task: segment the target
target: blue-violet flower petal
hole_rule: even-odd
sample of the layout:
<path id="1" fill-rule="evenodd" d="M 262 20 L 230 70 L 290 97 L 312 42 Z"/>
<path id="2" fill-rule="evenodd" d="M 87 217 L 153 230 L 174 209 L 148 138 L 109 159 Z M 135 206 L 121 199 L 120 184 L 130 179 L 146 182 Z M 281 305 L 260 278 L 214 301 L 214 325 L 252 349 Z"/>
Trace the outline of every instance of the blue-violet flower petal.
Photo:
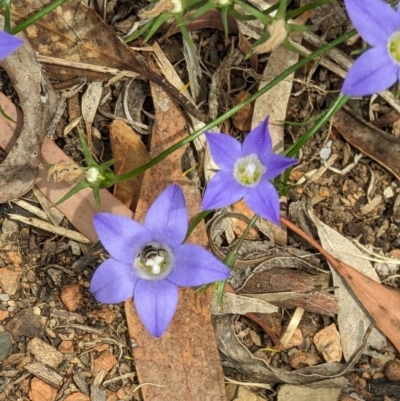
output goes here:
<path id="1" fill-rule="evenodd" d="M 357 59 L 347 75 L 343 84 L 342 93 L 349 96 L 362 96 L 369 95 L 380 92 L 390 87 L 399 79 L 400 73 L 400 15 L 399 10 L 395 10 L 388 4 L 381 0 L 345 0 L 346 9 L 353 24 L 361 36 L 372 48 L 368 50 Z"/>
<path id="2" fill-rule="evenodd" d="M 95 298 L 100 302 L 115 303 L 125 300 L 133 296 L 140 319 L 151 335 L 158 337 L 164 333 L 171 321 L 175 312 L 178 300 L 178 285 L 195 286 L 229 278 L 229 269 L 210 253 L 196 245 L 182 244 L 188 227 L 187 210 L 182 191 L 177 185 L 171 185 L 155 200 L 150 209 L 143 225 L 124 217 L 106 213 L 98 213 L 94 218 L 94 226 L 101 241 L 111 255 L 111 258 L 102 263 L 95 272 L 92 279 L 90 289 Z"/>
<path id="3" fill-rule="evenodd" d="M 206 210 L 225 207 L 243 198 L 251 209 L 262 217 L 279 225 L 279 214 L 280 208 L 278 195 L 272 184 L 267 181 L 275 178 L 289 167 L 297 163 L 297 160 L 278 155 L 272 154 L 272 143 L 268 127 L 268 118 L 249 133 L 244 142 L 240 151 L 235 150 L 236 161 L 227 163 L 232 157 L 231 150 L 228 146 L 215 146 L 216 143 L 225 141 L 225 134 L 212 134 L 210 148 L 214 161 L 220 169 L 210 181 L 203 196 L 202 209 Z M 209 141 L 210 134 L 207 138 Z"/>
<path id="4" fill-rule="evenodd" d="M 14 51 L 20 46 L 23 44 L 23 40 L 15 36 L 9 34 L 3 31 L 0 31 L 0 61 L 7 57 L 9 55 Z"/>

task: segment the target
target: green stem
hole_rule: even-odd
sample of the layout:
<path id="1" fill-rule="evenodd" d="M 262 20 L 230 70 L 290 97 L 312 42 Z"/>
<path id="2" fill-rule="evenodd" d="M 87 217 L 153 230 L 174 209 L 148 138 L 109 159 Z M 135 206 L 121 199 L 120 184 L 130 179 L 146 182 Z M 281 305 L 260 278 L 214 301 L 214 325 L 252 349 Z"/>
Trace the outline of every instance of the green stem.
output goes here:
<path id="1" fill-rule="evenodd" d="M 295 71 L 339 44 L 347 40 L 356 34 L 356 30 L 351 30 L 340 37 L 332 41 L 299 61 L 290 67 L 271 81 L 268 84 L 245 100 L 234 107 L 230 110 L 213 121 L 209 123 L 189 136 L 183 139 L 161 153 L 156 157 L 147 163 L 140 167 L 127 173 L 115 177 L 115 182 L 119 182 L 127 180 L 141 174 L 158 163 L 183 146 L 189 143 L 206 131 L 218 125 L 236 113 L 245 106 L 251 103 L 268 91 L 273 87 Z M 317 127 L 319 129 L 322 124 Z"/>
<path id="2" fill-rule="evenodd" d="M 288 157 L 295 157 L 298 153 L 301 147 L 328 121 L 339 109 L 343 107 L 350 97 L 340 94 L 336 100 L 328 110 L 324 112 L 316 124 L 294 144 L 284 152 L 284 155 Z"/>
<path id="3" fill-rule="evenodd" d="M 193 218 L 193 219 L 188 228 L 185 238 L 183 242 L 186 242 L 189 237 L 198 224 L 207 216 L 213 212 L 213 210 L 208 210 L 200 212 Z"/>
<path id="4" fill-rule="evenodd" d="M 248 224 L 246 228 L 238 241 L 235 245 L 231 252 L 228 254 L 224 260 L 224 264 L 228 266 L 231 270 L 233 267 L 236 259 L 237 253 L 240 247 L 247 236 L 250 230 L 255 224 L 259 215 L 254 215 L 250 222 Z M 219 305 L 222 305 L 223 298 L 225 286 L 226 284 L 226 280 L 218 282 L 217 288 L 217 300 Z"/>
<path id="5" fill-rule="evenodd" d="M 274 19 L 247 3 L 241 0 L 234 0 L 235 4 L 239 5 L 241 7 L 246 11 L 254 16 L 259 19 L 261 23 L 265 26 L 270 24 L 273 23 Z"/>
<path id="6" fill-rule="evenodd" d="M 248 224 L 246 228 L 234 247 L 229 253 L 224 260 L 224 263 L 230 268 L 232 268 L 236 259 L 238 250 L 239 250 L 244 241 L 252 227 L 254 226 L 257 220 L 258 216 L 259 215 L 254 215 L 250 222 Z"/>
<path id="7" fill-rule="evenodd" d="M 57 0 L 47 6 L 20 24 L 15 27 L 12 31 L 12 34 L 16 34 L 22 31 L 52 11 L 56 8 L 60 6 L 68 0 Z"/>
<path id="8" fill-rule="evenodd" d="M 329 3 L 330 3 L 334 0 L 319 0 L 314 2 L 313 2 L 302 7 L 300 7 L 294 10 L 287 13 L 285 17 L 285 20 L 293 19 L 307 11 L 314 9 L 322 5 Z"/>
<path id="9" fill-rule="evenodd" d="M 279 2 L 279 6 L 276 16 L 275 14 L 275 19 L 284 19 L 285 17 L 287 5 L 287 0 L 280 0 Z"/>

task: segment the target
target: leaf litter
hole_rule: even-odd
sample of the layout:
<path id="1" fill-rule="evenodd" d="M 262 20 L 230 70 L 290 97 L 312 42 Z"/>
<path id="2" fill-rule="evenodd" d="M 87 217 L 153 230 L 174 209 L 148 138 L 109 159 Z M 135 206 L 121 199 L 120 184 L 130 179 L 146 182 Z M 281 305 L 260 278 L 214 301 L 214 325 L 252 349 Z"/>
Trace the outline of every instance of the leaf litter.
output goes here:
<path id="1" fill-rule="evenodd" d="M 42 226 L 33 229 L 24 224 L 14 223 L 4 214 L 2 218 L 0 285 L 2 289 L 0 317 L 7 331 L 11 331 L 18 348 L 14 347 L 3 363 L 12 380 L 0 382 L 2 393 L 0 399 L 17 394 L 35 400 L 35 392 L 46 388 L 57 389 L 57 397 L 66 399 L 74 394 L 84 398 L 105 397 L 105 387 L 109 396 L 116 395 L 121 399 L 140 399 L 137 389 L 138 383 L 142 383 L 141 396 L 148 400 L 169 399 L 181 391 L 191 391 L 202 400 L 217 393 L 220 400 L 224 397 L 222 370 L 214 340 L 214 334 L 209 317 L 209 299 L 186 291 L 181 292 L 185 300 L 177 320 L 175 332 L 184 330 L 178 344 L 172 335 L 158 344 L 144 335 L 129 302 L 126 306 L 126 321 L 121 307 L 95 304 L 87 290 L 93 266 L 97 266 L 103 251 L 95 246 L 79 245 L 81 255 L 73 255 L 71 246 L 61 234 L 47 233 Z M 243 299 L 231 309 L 232 316 L 226 314 L 214 319 L 216 340 L 222 356 L 222 365 L 226 373 L 241 382 L 258 380 L 271 383 L 281 400 L 288 400 L 293 393 L 306 399 L 321 399 L 336 392 L 338 397 L 345 385 L 343 377 L 350 381 L 350 387 L 367 400 L 371 398 L 367 390 L 358 387 L 349 372 L 358 362 L 357 369 L 366 368 L 370 378 L 377 373 L 383 372 L 384 363 L 395 358 L 396 350 L 389 345 L 377 344 L 372 349 L 365 344 L 375 336 L 369 333 L 369 326 L 363 310 L 355 323 L 363 322 L 355 336 L 347 334 L 346 328 L 353 315 L 342 318 L 347 308 L 339 306 L 347 301 L 339 301 L 338 327 L 332 315 L 336 316 L 335 301 L 331 294 L 332 286 L 326 283 L 327 270 L 319 257 L 304 243 L 299 244 L 297 238 L 289 231 L 289 245 L 285 245 L 281 235 L 273 239 L 280 246 L 258 250 L 270 239 L 259 230 L 249 241 L 249 256 L 245 268 L 237 268 L 232 279 L 233 288 L 238 291 L 239 283 L 248 283 L 259 274 L 268 272 L 267 280 L 272 284 L 275 276 L 284 275 L 291 292 L 273 287 L 268 289 L 268 303 L 279 297 L 280 307 L 288 314 L 284 318 L 272 308 L 269 313 L 259 313 L 253 298 Z M 390 136 L 386 145 L 380 144 L 379 153 L 376 146 L 364 147 L 366 142 L 350 137 L 355 130 L 350 129 L 348 124 L 340 125 L 346 118 L 332 122 L 344 139 L 376 162 L 359 163 L 339 178 L 335 171 L 323 170 L 315 181 L 296 188 L 289 193 L 289 203 L 295 200 L 311 201 L 316 215 L 329 225 L 329 238 L 335 234 L 346 249 L 350 246 L 345 237 L 361 239 L 364 244 L 371 244 L 387 253 L 397 248 L 398 231 L 388 213 L 396 196 L 386 196 L 390 187 L 397 196 L 397 186 L 390 175 L 379 167 L 377 163 L 396 175 L 391 146 L 395 138 Z M 129 197 L 118 200 L 107 191 L 102 192 L 103 209 L 131 217 L 134 211 L 139 216 L 167 181 L 182 182 L 187 197 L 195 203 L 190 209 L 195 212 L 199 202 L 198 193 L 187 179 L 183 180 L 181 160 L 185 160 L 187 154 L 179 153 L 148 172 L 148 178 L 144 177 L 141 191 L 122 187 Z M 318 90 L 304 78 L 310 71 L 300 71 L 285 91 L 278 89 L 277 95 L 269 98 L 276 107 L 268 113 L 278 122 L 284 119 L 305 119 L 320 110 L 322 99 L 329 99 L 330 91 L 336 89 L 334 76 L 325 69 L 315 66 L 318 73 Z M 97 211 L 88 191 L 77 195 L 58 207 L 73 226 L 93 242 L 97 239 L 91 225 L 91 216 Z M 383 300 L 389 316 L 392 302 L 383 286 L 369 282 L 368 287 L 354 288 L 350 280 L 350 286 L 372 316 L 377 326 L 395 345 L 396 327 L 385 325 L 385 316 L 377 316 L 373 309 L 377 303 L 376 299 L 364 300 L 362 292 Z M 322 351 L 318 352 L 313 349 L 313 339 L 327 327 L 337 330 L 340 336 L 346 362 L 328 362 Z M 152 128 L 153 139 L 142 138 L 153 157 L 185 133 L 185 121 L 175 113 L 176 119 L 168 120 L 164 129 L 171 133 L 167 138 L 156 138 L 163 131 L 158 126 Z M 51 350 L 63 353 L 63 361 L 56 375 L 33 351 L 32 343 L 25 349 L 21 335 L 50 344 Z M 110 149 L 104 149 L 103 138 L 109 127 L 111 121 L 99 116 L 99 111 L 95 109 L 90 118 L 85 120 L 88 130 L 93 130 L 93 153 L 100 158 L 103 151 L 111 153 Z M 64 40 L 65 50 L 78 49 L 79 61 L 102 66 L 109 45 L 94 44 L 93 58 L 88 58 L 88 42 L 77 43 L 74 38 L 71 45 Z M 36 185 L 53 204 L 68 191 L 68 183 L 57 184 L 47 180 L 46 170 L 40 166 Z M 1 98 L 2 107 L 17 123 L 17 127 L 8 121 L 1 136 L 1 146 L 9 151 L 9 144 L 15 130 L 20 131 L 22 118 L 6 98 Z M 322 166 L 322 161 L 312 152 L 322 149 L 323 139 L 317 135 L 310 145 L 305 147 L 299 174 Z M 342 139 L 335 130 L 327 133 L 332 141 L 332 150 L 335 158 L 332 162 L 337 171 L 349 163 Z M 46 163 L 67 163 L 71 160 L 51 140 L 45 139 L 42 148 L 42 161 Z M 131 69 L 127 62 L 122 67 L 121 60 L 129 60 L 136 65 L 126 47 L 117 43 L 115 34 L 107 28 L 107 34 L 118 54 L 113 57 L 114 65 L 104 66 L 120 69 Z M 51 79 L 64 80 L 68 76 L 74 78 L 83 72 L 72 68 L 46 67 Z M 175 106 L 152 86 L 154 109 L 159 113 L 168 105 L 164 111 L 168 114 Z M 79 151 L 68 133 L 62 135 L 56 130 L 57 141 L 80 162 Z M 289 137 L 301 134 L 301 129 L 280 126 L 277 143 L 283 144 Z M 72 289 L 83 297 L 75 311 L 71 311 L 65 294 Z M 48 240 L 54 243 L 48 264 L 40 265 L 44 248 L 41 244 Z M 42 55 L 60 57 L 60 54 L 42 52 L 39 48 L 43 34 L 33 35 L 27 31 L 33 44 Z M 382 120 L 388 113 L 388 107 L 381 101 L 375 101 L 374 113 Z M 23 332 L 22 328 L 31 319 L 39 321 L 35 316 L 40 316 L 45 326 L 38 323 L 32 333 Z M 198 379 L 205 360 L 213 369 L 213 377 Z M 92 16 L 89 8 L 81 14 L 89 17 L 89 27 L 98 29 L 100 20 Z M 332 285 L 352 299 L 354 294 L 337 279 Z M 214 21 L 207 16 L 195 24 L 197 29 L 209 28 Z M 103 73 L 94 75 L 87 72 L 87 81 L 104 81 L 110 77 Z M 19 93 L 24 119 L 28 114 L 33 118 L 39 118 L 29 111 L 28 104 Z M 67 103 L 71 117 L 74 113 L 73 104 L 81 101 L 79 91 Z M 7 199 L 24 195 L 33 183 L 32 181 L 17 192 L 10 192 Z M 279 341 L 289 332 L 294 346 L 290 348 L 282 347 Z M 11 210 L 4 207 L 2 213 L 30 215 L 17 205 Z M 257 259 L 260 255 L 270 259 L 259 267 L 251 265 L 251 258 Z M 99 341 L 90 352 L 83 351 L 81 340 L 88 342 Z M 321 357 L 327 362 L 314 365 L 306 353 Z M 21 16 L 30 11 L 16 1 L 15 12 Z M 290 373 L 283 369 L 295 364 L 294 359 L 308 363 L 308 368 L 298 364 Z M 123 165 L 128 162 L 124 154 L 118 154 L 114 146 L 113 154 Z M 166 369 L 159 369 L 160 366 L 169 366 L 173 360 L 174 374 L 165 375 Z M 181 370 L 186 371 L 184 366 L 193 366 L 193 372 L 183 380 Z M 309 296 L 315 310 L 307 310 L 305 303 L 298 305 Z M 278 56 L 278 62 L 291 63 L 290 54 Z M 372 194 L 367 194 L 368 183 L 365 178 L 373 176 Z M 380 202 L 371 204 L 367 210 L 369 196 L 379 196 Z M 233 397 L 245 399 L 244 391 L 235 389 Z M 98 91 L 98 101 L 101 102 L 105 91 L 104 85 L 96 84 L 103 91 Z M 206 241 L 204 227 L 201 234 L 197 232 L 197 241 Z M 40 205 L 29 192 L 25 197 L 31 203 Z M 114 91 L 120 91 L 124 84 L 116 80 Z M 205 47 L 211 52 L 215 49 L 211 39 Z M 147 112 L 144 120 L 148 126 L 153 116 Z M 220 108 L 226 104 L 222 96 L 215 107 Z M 217 92 L 218 98 L 223 91 L 226 83 L 222 83 Z M 256 109 L 266 105 L 260 99 L 255 105 Z M 314 301 L 319 297 L 327 298 L 321 305 Z M 257 396 L 271 394 L 265 387 Z M 294 266 L 280 265 L 285 258 Z M 229 235 L 238 238 L 237 227 Z M 392 278 L 391 286 L 397 289 L 396 278 Z M 355 276 L 357 286 L 364 276 Z M 298 320 L 292 318 L 295 314 L 292 308 L 297 308 Z M 355 268 L 361 261 L 353 262 L 347 262 Z M 156 113 L 156 122 L 165 118 Z M 138 205 L 135 210 L 133 197 L 137 197 Z M 240 78 L 235 75 L 235 84 L 240 85 Z M 6 66 L 7 73 L 12 77 L 13 71 Z M 135 365 L 131 363 L 132 350 L 135 357 Z M 104 366 L 104 372 L 99 374 L 98 366 Z M 17 351 L 25 353 L 23 362 Z M 248 390 L 247 396 L 255 395 L 254 391 Z M 19 238 L 18 246 L 9 246 L 15 242 Z M 45 33 L 57 42 L 56 36 Z M 118 375 L 127 379 L 118 382 Z M 70 7 L 77 7 L 77 2 L 72 2 Z M 67 229 L 65 220 L 60 227 Z M 281 99 L 278 105 L 274 104 L 277 98 Z M 39 359 L 33 363 L 32 355 Z M 86 379 L 80 380 L 83 371 Z M 2 163 L 2 168 L 7 169 L 7 164 Z M 280 259 L 278 268 L 273 266 Z M 192 329 L 196 334 L 187 335 Z M 182 360 L 175 359 L 181 353 Z M 73 39 L 70 31 L 66 36 Z M 22 151 L 26 152 L 27 141 Z M 154 360 L 159 366 L 154 369 Z M 333 55 L 333 63 L 338 59 Z M 383 129 L 391 129 L 388 124 Z M 203 154 L 199 150 L 198 159 Z M 18 169 L 10 169 L 14 174 Z M 275 383 L 288 383 L 281 386 Z M 71 275 L 65 271 L 76 272 Z"/>

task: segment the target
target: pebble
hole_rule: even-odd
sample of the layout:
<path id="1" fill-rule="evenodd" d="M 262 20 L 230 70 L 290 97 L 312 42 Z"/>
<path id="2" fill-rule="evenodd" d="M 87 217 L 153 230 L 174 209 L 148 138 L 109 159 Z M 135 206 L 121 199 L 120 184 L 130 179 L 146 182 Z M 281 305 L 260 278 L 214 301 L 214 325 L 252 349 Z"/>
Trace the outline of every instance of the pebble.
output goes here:
<path id="1" fill-rule="evenodd" d="M 0 268 L 0 286 L 4 292 L 10 295 L 15 295 L 19 287 L 20 282 L 22 277 L 22 267 L 16 266 L 12 269 L 4 268 Z"/>
<path id="2" fill-rule="evenodd" d="M 339 334 L 334 323 L 317 332 L 314 336 L 313 341 L 317 349 L 323 356 L 326 362 L 340 362 L 342 355 L 342 348 Z"/>
<path id="3" fill-rule="evenodd" d="M 384 368 L 384 373 L 387 379 L 391 381 L 400 381 L 400 362 L 396 360 L 391 361 L 387 362 Z"/>
<path id="4" fill-rule="evenodd" d="M 12 349 L 12 337 L 10 333 L 6 331 L 2 332 L 0 332 L 0 362 L 4 361 L 7 358 L 11 355 Z"/>
<path id="5" fill-rule="evenodd" d="M 59 351 L 66 354 L 68 353 L 72 353 L 73 349 L 73 342 L 69 340 L 62 340 L 58 347 L 58 351 Z"/>
<path id="6" fill-rule="evenodd" d="M 33 313 L 32 308 L 28 308 L 22 310 L 16 314 L 13 318 L 8 321 L 6 325 L 6 329 L 11 333 L 15 340 L 17 340 L 21 336 L 32 338 L 35 337 L 43 337 L 45 332 L 45 327 L 41 317 Z"/>
<path id="7" fill-rule="evenodd" d="M 90 398 L 86 395 L 80 392 L 76 392 L 67 396 L 64 401 L 90 401 Z"/>
<path id="8" fill-rule="evenodd" d="M 0 301 L 6 302 L 10 300 L 10 296 L 9 295 L 5 293 L 1 293 L 0 296 Z"/>
<path id="9" fill-rule="evenodd" d="M 290 358 L 289 362 L 291 366 L 295 369 L 297 369 L 306 366 L 314 366 L 321 362 L 319 356 L 313 353 L 300 351 L 295 354 Z"/>
<path id="10" fill-rule="evenodd" d="M 98 356 L 94 361 L 93 372 L 93 376 L 96 376 L 99 371 L 103 369 L 104 369 L 105 373 L 104 372 L 105 377 L 109 371 L 116 365 L 117 361 L 111 352 L 111 351 L 107 350 L 109 351 L 105 351 Z"/>
<path id="11" fill-rule="evenodd" d="M 81 292 L 80 293 L 80 288 L 79 284 L 69 284 L 71 285 L 66 285 L 62 287 L 60 296 L 62 301 L 69 311 L 73 312 L 81 305 L 83 300 L 83 296 Z"/>
<path id="12" fill-rule="evenodd" d="M 9 317 L 9 312 L 6 310 L 0 310 L 0 321 L 3 321 Z"/>
<path id="13" fill-rule="evenodd" d="M 57 394 L 57 389 L 35 377 L 31 380 L 29 393 L 29 397 L 31 401 L 55 401 Z"/>

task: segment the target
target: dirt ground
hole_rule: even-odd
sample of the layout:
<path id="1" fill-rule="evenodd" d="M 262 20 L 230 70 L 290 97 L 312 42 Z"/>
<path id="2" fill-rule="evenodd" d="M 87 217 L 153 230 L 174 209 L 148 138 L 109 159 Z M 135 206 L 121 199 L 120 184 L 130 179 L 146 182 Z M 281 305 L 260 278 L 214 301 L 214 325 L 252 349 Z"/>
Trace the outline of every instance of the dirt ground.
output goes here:
<path id="1" fill-rule="evenodd" d="M 50 221 L 46 214 L 53 212 L 38 200 L 36 192 L 30 191 L 17 199 L 0 204 L 0 401 L 85 401 L 150 400 L 143 392 L 136 368 L 124 305 L 106 305 L 98 303 L 89 292 L 90 281 L 96 267 L 109 256 L 98 242 L 72 239 L 32 222 L 32 218 Z M 338 286 L 325 259 L 308 243 L 292 232 L 260 227 L 252 230 L 239 255 L 244 266 L 234 268 L 229 287 L 238 294 L 276 294 L 266 300 L 280 309 L 267 313 L 230 312 L 213 316 L 215 335 L 225 379 L 226 400 L 292 400 L 290 393 L 300 395 L 300 388 L 312 391 L 302 399 L 335 400 L 400 400 L 400 364 L 397 350 L 386 337 L 352 354 L 343 356 L 342 346 L 355 334 L 346 331 L 336 298 Z M 322 241 L 321 234 L 304 210 L 311 210 L 316 218 L 341 235 L 344 247 L 357 246 L 362 257 L 366 258 L 385 287 L 398 291 L 400 250 L 399 177 L 386 160 L 391 156 L 351 145 L 337 123 L 326 124 L 301 150 L 298 164 L 290 173 L 286 200 L 282 200 L 282 213 L 313 238 Z M 238 31 L 233 29 L 227 37 L 211 20 L 204 19 L 190 29 L 203 72 L 196 102 L 202 113 L 220 115 L 257 90 L 264 80 L 263 74 L 271 53 L 259 55 L 256 59 L 235 61 L 231 55 L 238 42 Z M 96 160 L 103 162 L 116 156 L 110 125 L 114 119 L 123 118 L 124 110 L 129 109 L 135 122 L 142 124 L 143 131 L 138 131 L 145 154 L 142 164 L 155 155 L 150 148 L 157 99 L 152 99 L 149 79 L 124 78 L 106 86 L 108 79 L 102 79 L 102 99 L 94 114 L 91 149 Z M 300 68 L 290 80 L 292 85 L 283 112 L 285 122 L 282 140 L 286 149 L 312 127 L 314 119 L 330 106 L 340 92 L 343 79 L 324 66 L 319 59 Z M 373 124 L 364 130 L 380 129 L 398 142 L 400 115 L 379 96 L 371 102 L 369 98 L 352 98 L 344 112 Z M 65 133 L 65 128 L 82 114 L 83 87 L 67 98 L 51 140 L 79 165 L 85 163 L 76 131 Z M 350 24 L 340 2 L 333 2 L 310 16 L 308 22 L 316 26 L 313 34 L 330 41 L 344 33 Z M 190 81 L 183 53 L 182 35 L 163 27 L 150 42 L 158 41 L 163 52 L 183 82 Z M 104 10 L 105 21 L 117 35 L 126 34 L 145 2 L 111 1 Z M 207 230 L 214 247 L 226 254 L 243 231 L 243 217 L 228 217 L 230 227 L 220 231 L 217 223 L 208 222 Z M 188 175 L 200 192 L 205 186 L 204 168 L 206 153 L 193 144 L 184 152 L 182 171 L 191 170 Z M 225 120 L 219 130 L 242 140 L 250 129 L 255 103 L 236 117 Z M 0 90 L 20 108 L 20 102 L 6 71 L 1 69 Z M 128 205 L 134 213 L 139 194 L 138 187 L 129 187 Z M 73 216 L 61 217 L 58 226 L 78 232 Z M 285 347 L 279 346 L 298 311 L 301 315 Z M 348 56 L 363 44 L 360 40 L 340 46 L 340 50 Z M 78 75 L 61 79 L 52 68 L 46 70 L 52 83 L 77 79 Z M 240 204 L 227 212 L 252 217 Z M 289 292 L 303 292 L 307 295 L 282 297 Z M 211 79 L 217 79 L 217 92 L 210 89 Z M 16 16 L 21 14 L 22 0 L 15 5 Z M 304 39 L 302 44 L 311 51 L 316 48 Z M 210 91 L 215 98 L 216 108 L 210 101 Z M 263 257 L 261 264 L 247 262 Z M 294 1 L 290 9 L 300 6 L 300 1 Z M 188 129 L 193 122 L 186 113 Z M 308 379 L 316 374 L 321 382 Z M 268 371 L 263 367 L 265 362 L 273 369 Z M 140 47 L 141 40 L 129 45 Z M 270 234 L 276 246 L 270 247 Z M 87 83 L 94 79 L 87 74 Z M 60 95 L 68 89 L 58 89 Z"/>

